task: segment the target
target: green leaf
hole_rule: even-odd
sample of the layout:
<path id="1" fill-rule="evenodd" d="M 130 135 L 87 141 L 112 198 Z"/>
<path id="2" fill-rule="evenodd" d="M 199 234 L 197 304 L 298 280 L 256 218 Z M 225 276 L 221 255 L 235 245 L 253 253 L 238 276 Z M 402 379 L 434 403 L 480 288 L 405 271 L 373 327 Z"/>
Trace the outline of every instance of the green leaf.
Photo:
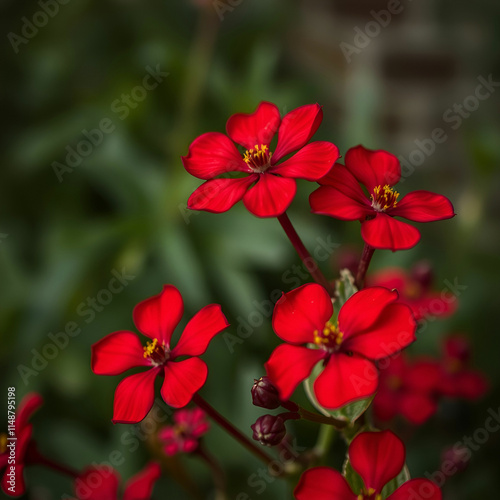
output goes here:
<path id="1" fill-rule="evenodd" d="M 354 283 L 354 278 L 351 272 L 347 269 L 341 269 L 340 272 L 340 277 L 335 283 L 335 295 L 339 305 L 339 308 L 343 306 L 348 299 L 358 291 L 358 290 Z"/>
<path id="2" fill-rule="evenodd" d="M 408 468 L 405 464 L 402 470 L 393 480 L 386 484 L 382 491 L 382 497 L 385 499 L 400 487 L 404 483 L 410 480 L 411 478 Z"/>

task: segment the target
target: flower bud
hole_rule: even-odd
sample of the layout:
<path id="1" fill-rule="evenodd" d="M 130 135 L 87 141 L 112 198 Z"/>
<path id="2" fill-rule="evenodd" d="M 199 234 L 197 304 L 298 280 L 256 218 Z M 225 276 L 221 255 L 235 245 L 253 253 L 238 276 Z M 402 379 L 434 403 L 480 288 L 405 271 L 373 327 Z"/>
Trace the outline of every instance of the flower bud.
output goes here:
<path id="1" fill-rule="evenodd" d="M 411 274 L 411 278 L 422 287 L 423 290 L 429 290 L 431 286 L 434 279 L 434 275 L 433 270 L 430 263 L 424 260 L 418 262 L 412 267 Z"/>
<path id="2" fill-rule="evenodd" d="M 259 379 L 254 381 L 254 384 L 251 390 L 253 403 L 256 406 L 268 409 L 274 409 L 281 406 L 281 402 L 277 388 L 272 383 L 267 376 L 264 376 Z"/>
<path id="3" fill-rule="evenodd" d="M 286 431 L 284 420 L 279 416 L 267 414 L 258 418 L 256 421 L 251 427 L 253 431 L 253 439 L 260 442 L 262 445 L 269 446 L 274 446 L 279 444 L 283 439 L 285 437 Z"/>

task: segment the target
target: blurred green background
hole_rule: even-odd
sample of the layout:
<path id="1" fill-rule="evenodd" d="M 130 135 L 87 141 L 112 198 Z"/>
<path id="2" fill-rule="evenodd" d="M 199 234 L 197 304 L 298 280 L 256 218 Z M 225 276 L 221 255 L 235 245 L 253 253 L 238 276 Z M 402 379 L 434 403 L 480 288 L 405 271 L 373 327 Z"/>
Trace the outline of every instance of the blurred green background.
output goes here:
<path id="1" fill-rule="evenodd" d="M 115 449 L 126 457 L 118 469 L 124 479 L 140 470 L 150 455 L 149 438 L 134 452 L 122 441 L 130 426 L 111 424 L 113 391 L 121 377 L 97 377 L 90 370 L 90 345 L 114 330 L 134 329 L 131 310 L 140 301 L 159 292 L 164 283 L 174 283 L 184 295 L 186 318 L 207 303 L 220 302 L 232 325 L 229 336 L 215 338 L 205 356 L 211 374 L 201 394 L 245 431 L 263 411 L 251 405 L 250 388 L 278 340 L 269 325 L 270 296 L 274 290 L 288 290 L 308 280 L 291 270 L 299 261 L 276 220 L 257 220 L 239 204 L 226 214 L 191 213 L 185 208 L 188 196 L 201 182 L 185 172 L 180 159 L 195 136 L 207 131 L 224 131 L 227 118 L 235 112 L 252 112 L 261 100 L 273 101 L 285 113 L 301 105 L 317 102 L 323 105 L 324 121 L 314 138 L 335 142 L 343 153 L 356 144 L 385 149 L 403 158 L 405 178 L 398 188 L 402 195 L 419 188 L 443 193 L 453 201 L 458 216 L 450 221 L 421 225 L 422 241 L 414 250 L 396 253 L 376 251 L 372 268 L 411 264 L 426 257 L 435 265 L 436 289 L 444 288 L 444 279 L 464 285 L 458 312 L 450 319 L 431 321 L 411 351 L 437 353 L 441 336 L 454 330 L 469 334 L 474 346 L 474 363 L 488 375 L 493 389 L 478 404 L 444 403 L 435 417 L 421 429 L 405 432 L 410 470 L 414 477 L 438 469 L 441 451 L 483 426 L 490 408 L 499 409 L 498 275 L 500 190 L 499 87 L 492 86 L 484 100 L 473 100 L 479 77 L 500 81 L 500 12 L 494 0 L 413 2 L 326 0 L 139 1 L 135 0 L 19 2 L 1 1 L 2 108 L 2 180 L 0 187 L 1 358 L 3 387 L 17 386 L 18 398 L 30 391 L 40 391 L 46 403 L 34 418 L 36 438 L 42 451 L 75 468 L 106 461 Z M 310 214 L 307 197 L 316 185 L 303 181 L 288 214 L 311 251 L 328 238 L 340 246 L 321 265 L 328 277 L 336 277 L 339 252 L 348 248 L 362 249 L 358 226 Z M 248 479 L 262 467 L 245 450 L 214 428 L 206 440 L 227 471 L 230 498 L 290 498 L 289 485 L 276 479 L 263 488 Z M 474 452 L 468 470 L 449 478 L 443 488 L 445 500 L 479 498 L 498 491 L 498 432 Z M 167 464 L 165 476 L 157 483 L 153 498 L 211 498 L 212 482 L 204 466 L 185 457 Z M 34 466 L 26 471 L 30 489 L 25 498 L 48 500 L 72 493 L 70 479 Z M 75 322 L 82 330 L 35 375 L 21 378 L 19 364 L 32 368 L 33 359 L 68 322 Z M 302 447 L 314 445 L 315 426 L 297 422 L 289 427 Z M 132 277 L 118 294 L 105 293 L 114 272 Z M 140 89 L 148 70 L 156 69 L 157 85 L 153 90 Z M 194 477 L 198 492 L 188 492 L 181 467 Z M 443 129 L 447 140 L 438 144 L 429 141 L 435 128 Z M 337 443 L 332 452 L 331 464 L 339 465 L 344 447 Z M 68 148 L 81 149 L 83 156 L 67 165 Z M 86 132 L 96 143 L 85 150 Z M 392 5 L 395 14 L 376 14 Z M 255 322 L 247 336 L 244 322 Z"/>

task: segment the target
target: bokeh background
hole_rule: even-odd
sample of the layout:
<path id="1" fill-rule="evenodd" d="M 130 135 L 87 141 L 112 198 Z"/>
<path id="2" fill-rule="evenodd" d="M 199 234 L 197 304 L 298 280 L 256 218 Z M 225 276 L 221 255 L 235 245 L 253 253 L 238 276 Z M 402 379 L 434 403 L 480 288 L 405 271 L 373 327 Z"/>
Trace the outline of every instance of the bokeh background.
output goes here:
<path id="1" fill-rule="evenodd" d="M 477 403 L 445 402 L 432 420 L 422 428 L 404 431 L 410 469 L 414 477 L 438 469 L 442 450 L 483 426 L 489 411 L 499 409 L 498 277 L 500 188 L 499 110 L 500 87 L 493 85 L 484 101 L 471 99 L 482 78 L 500 82 L 500 12 L 494 0 L 459 1 L 305 0 L 136 1 L 130 0 L 48 2 L 53 10 L 43 18 L 42 2 L 1 1 L 2 111 L 0 205 L 1 359 L 3 387 L 16 386 L 18 398 L 30 391 L 39 391 L 46 403 L 34 418 L 36 438 L 42 451 L 75 468 L 106 461 L 115 449 L 126 457 L 118 469 L 124 479 L 137 472 L 155 452 L 151 435 L 133 453 L 123 437 L 130 427 L 111 424 L 112 398 L 120 377 L 97 377 L 90 371 L 90 346 L 105 335 L 118 329 L 133 329 L 132 308 L 140 301 L 160 291 L 163 284 L 174 283 L 184 295 L 187 317 L 209 302 L 220 302 L 232 325 L 229 336 L 214 339 L 205 357 L 212 371 L 202 395 L 249 434 L 254 419 L 266 411 L 251 406 L 250 387 L 277 341 L 269 322 L 270 295 L 277 289 L 286 291 L 308 279 L 283 273 L 300 263 L 276 220 L 258 220 L 239 204 L 226 214 L 191 213 L 185 209 L 188 196 L 201 182 L 185 172 L 180 159 L 196 136 L 206 131 L 224 131 L 226 119 L 235 112 L 251 112 L 262 99 L 276 102 L 283 114 L 301 105 L 317 102 L 323 105 L 324 120 L 315 138 L 335 142 L 343 153 L 356 144 L 389 150 L 404 160 L 406 176 L 399 190 L 402 194 L 419 188 L 439 192 L 452 199 L 458 216 L 454 220 L 421 226 L 422 242 L 414 249 L 400 253 L 375 252 L 373 269 L 430 259 L 434 265 L 436 289 L 444 289 L 444 279 L 467 286 L 459 298 L 460 308 L 451 319 L 431 321 L 411 351 L 437 353 L 442 336 L 455 330 L 468 334 L 474 346 L 474 362 L 492 381 L 488 395 Z M 303 181 L 288 214 L 311 250 L 328 238 L 340 246 L 321 264 L 328 277 L 336 277 L 339 252 L 349 248 L 361 251 L 359 225 L 310 214 L 307 198 L 316 185 Z M 227 470 L 230 498 L 291 498 L 289 484 L 275 479 L 263 489 L 247 482 L 261 467 L 245 450 L 214 428 L 206 442 Z M 458 500 L 490 496 L 499 490 L 498 457 L 499 433 L 492 433 L 473 455 L 468 470 L 446 479 L 444 498 Z M 204 466 L 186 457 L 164 462 L 165 475 L 156 485 L 154 498 L 211 498 L 212 482 Z M 70 479 L 37 466 L 28 469 L 29 499 L 51 500 L 73 492 Z M 68 322 L 76 322 L 81 331 L 34 375 L 20 377 L 19 366 L 33 367 L 34 358 Z M 290 426 L 302 447 L 314 445 L 315 427 L 298 423 Z M 107 132 L 88 151 L 80 142 L 106 119 Z M 133 276 L 119 293 L 105 293 L 114 272 Z M 150 67 L 162 71 L 156 88 L 146 91 L 138 89 Z M 67 149 L 79 146 L 86 154 L 67 168 Z M 447 139 L 433 147 L 428 141 L 436 127 L 444 130 Z M 373 16 L 390 5 L 399 11 L 386 22 Z M 343 448 L 339 442 L 332 450 L 331 464 L 340 464 Z M 427 153 L 420 153 L 416 140 L 427 146 Z M 242 324 L 253 320 L 250 336 Z M 457 114 L 464 102 L 471 110 Z"/>

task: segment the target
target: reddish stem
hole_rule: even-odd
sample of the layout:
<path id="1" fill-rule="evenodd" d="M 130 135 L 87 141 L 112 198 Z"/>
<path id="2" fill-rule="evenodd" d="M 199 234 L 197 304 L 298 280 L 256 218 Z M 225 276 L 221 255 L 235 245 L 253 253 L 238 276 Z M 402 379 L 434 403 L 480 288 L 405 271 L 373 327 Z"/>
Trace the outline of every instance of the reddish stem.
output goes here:
<path id="1" fill-rule="evenodd" d="M 376 249 L 365 243 L 363 250 L 362 256 L 359 264 L 356 277 L 355 284 L 358 289 L 359 290 L 363 288 L 366 274 L 373 255 L 375 250 Z"/>
<path id="2" fill-rule="evenodd" d="M 41 454 L 35 444 L 33 443 L 29 448 L 26 455 L 26 462 L 29 463 L 42 465 L 66 475 L 76 478 L 80 475 L 79 471 L 65 465 L 59 463 Z"/>
<path id="3" fill-rule="evenodd" d="M 334 291 L 331 285 L 321 271 L 318 265 L 314 259 L 310 254 L 304 245 L 292 224 L 286 212 L 277 217 L 277 218 L 306 268 L 316 282 L 324 287 L 329 292 L 330 296 L 334 297 Z"/>
<path id="4" fill-rule="evenodd" d="M 251 440 L 235 427 L 206 401 L 198 394 L 193 395 L 193 402 L 206 412 L 213 420 L 249 451 L 262 461 L 268 465 L 272 464 L 275 460 L 269 455 L 256 446 Z"/>

